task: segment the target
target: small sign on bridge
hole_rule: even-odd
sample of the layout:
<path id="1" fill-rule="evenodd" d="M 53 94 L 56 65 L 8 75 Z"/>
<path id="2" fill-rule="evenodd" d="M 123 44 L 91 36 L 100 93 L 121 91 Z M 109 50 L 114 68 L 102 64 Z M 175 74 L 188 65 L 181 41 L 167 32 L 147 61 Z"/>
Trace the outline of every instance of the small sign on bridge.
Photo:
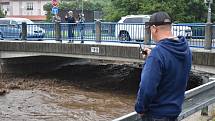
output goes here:
<path id="1" fill-rule="evenodd" d="M 99 47 L 91 47 L 91 53 L 99 53 Z"/>

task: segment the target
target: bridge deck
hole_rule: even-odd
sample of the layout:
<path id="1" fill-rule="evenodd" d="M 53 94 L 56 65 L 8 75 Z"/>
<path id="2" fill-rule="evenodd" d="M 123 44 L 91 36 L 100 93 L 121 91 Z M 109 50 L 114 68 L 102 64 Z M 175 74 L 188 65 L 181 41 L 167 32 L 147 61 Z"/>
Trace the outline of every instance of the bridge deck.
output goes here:
<path id="1" fill-rule="evenodd" d="M 138 44 L 123 43 L 105 42 L 99 42 L 87 41 L 83 44 L 80 44 L 80 41 L 76 41 L 75 43 L 69 44 L 67 42 L 63 41 L 63 43 L 53 41 L 7 41 L 3 40 L 5 41 L 0 41 L 0 50 L 1 52 L 0 57 L 3 58 L 25 57 L 28 56 L 61 56 L 65 57 L 86 58 L 94 59 L 113 60 L 125 61 L 134 62 L 143 62 L 142 54 L 140 52 L 140 45 Z M 210 50 L 205 50 L 201 48 L 195 49 L 197 48 L 192 48 L 193 54 L 193 64 L 200 65 L 215 66 L 215 51 L 214 49 Z M 150 46 L 147 47 L 154 47 L 154 45 Z"/>

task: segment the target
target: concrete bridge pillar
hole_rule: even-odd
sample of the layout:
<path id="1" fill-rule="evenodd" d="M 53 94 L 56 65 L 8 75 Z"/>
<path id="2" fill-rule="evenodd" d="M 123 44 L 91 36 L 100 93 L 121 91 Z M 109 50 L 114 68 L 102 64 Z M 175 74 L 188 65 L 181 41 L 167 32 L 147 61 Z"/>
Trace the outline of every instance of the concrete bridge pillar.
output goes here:
<path id="1" fill-rule="evenodd" d="M 206 23 L 205 30 L 205 36 L 204 49 L 211 50 L 212 48 L 212 34 L 213 33 L 212 29 L 213 31 L 212 27 L 212 23 Z"/>
<path id="2" fill-rule="evenodd" d="M 26 22 L 22 22 L 22 30 L 21 39 L 23 40 L 27 40 L 27 23 Z"/>
<path id="3" fill-rule="evenodd" d="M 58 22 L 55 22 L 55 35 L 56 41 L 61 41 L 62 40 L 61 35 L 61 26 L 60 22 L 56 21 Z"/>
<path id="4" fill-rule="evenodd" d="M 97 20 L 95 23 L 96 31 L 96 42 L 101 42 L 101 21 Z"/>

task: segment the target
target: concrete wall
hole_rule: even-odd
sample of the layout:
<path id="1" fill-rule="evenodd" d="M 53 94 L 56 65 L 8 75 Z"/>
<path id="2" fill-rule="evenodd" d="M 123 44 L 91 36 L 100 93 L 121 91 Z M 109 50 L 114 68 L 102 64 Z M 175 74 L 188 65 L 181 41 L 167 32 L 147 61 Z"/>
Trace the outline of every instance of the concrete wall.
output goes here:
<path id="1" fill-rule="evenodd" d="M 197 49 L 192 49 L 193 54 L 192 58 L 193 56 L 193 64 L 200 65 L 210 66 L 214 66 L 215 68 L 215 50 L 211 50 Z"/>
<path id="2" fill-rule="evenodd" d="M 0 49 L 1 53 L 0 57 L 3 58 L 11 58 L 15 57 L 34 56 L 38 55 L 57 56 L 69 57 L 84 58 L 101 59 L 108 60 L 116 60 L 127 61 L 142 62 L 141 55 L 138 47 L 122 46 L 115 46 L 96 44 L 72 44 L 52 43 L 43 43 L 23 42 L 0 42 Z"/>
<path id="3" fill-rule="evenodd" d="M 140 54 L 140 50 L 138 45 L 136 46 L 132 46 L 128 44 L 126 46 L 118 45 L 93 44 L 78 44 L 56 43 L 45 43 L 23 42 L 2 42 L 4 41 L 0 42 L 0 58 L 12 58 L 16 57 L 35 56 L 41 56 L 39 55 L 52 56 L 70 57 L 79 58 L 99 59 L 106 60 L 114 60 L 123 61 L 134 62 L 138 62 L 142 63 L 143 61 L 142 55 Z M 193 56 L 193 64 L 210 66 L 214 66 L 215 68 L 215 50 L 193 49 L 192 48 Z"/>

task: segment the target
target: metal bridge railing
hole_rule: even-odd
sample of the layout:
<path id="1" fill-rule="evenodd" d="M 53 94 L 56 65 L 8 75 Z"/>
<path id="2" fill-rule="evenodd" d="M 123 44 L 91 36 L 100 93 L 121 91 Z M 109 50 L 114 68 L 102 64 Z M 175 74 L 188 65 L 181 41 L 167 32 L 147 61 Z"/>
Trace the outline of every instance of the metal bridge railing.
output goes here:
<path id="1" fill-rule="evenodd" d="M 57 34 L 60 34 L 60 39 L 63 40 L 70 40 L 68 39 L 75 40 L 79 40 L 84 39 L 85 41 L 88 40 L 94 41 L 95 37 L 95 24 L 93 23 L 76 24 L 70 23 L 60 23 L 59 25 L 54 23 L 48 23 L 44 24 L 34 24 L 37 26 L 43 29 L 45 33 L 43 39 L 44 40 L 55 40 Z M 33 28 L 33 26 L 28 24 L 28 26 L 32 26 L 30 28 L 34 29 Z M 59 33 L 56 31 L 60 31 Z M 71 32 L 68 31 L 70 30 Z M 57 28 L 58 26 L 58 30 Z"/>
<path id="2" fill-rule="evenodd" d="M 115 35 L 116 23 L 108 22 L 102 22 L 101 25 L 101 41 L 113 41 L 111 42 L 115 41 L 118 41 L 116 36 Z"/>
<path id="3" fill-rule="evenodd" d="M 95 39 L 100 39 L 99 41 L 104 41 L 130 43 L 143 43 L 145 38 L 145 25 L 141 23 L 139 24 L 116 23 L 106 22 L 100 22 L 100 25 L 97 25 L 98 22 L 94 22 L 90 23 L 81 23 L 83 24 L 77 23 L 78 24 L 62 23 L 57 24 L 55 23 L 43 23 L 27 24 L 26 40 L 56 40 L 56 37 L 60 37 L 60 40 L 67 40 L 71 39 L 75 41 L 81 41 L 79 40 L 90 41 L 98 41 Z M 182 23 L 178 24 L 173 24 L 172 31 L 174 36 L 185 36 L 188 40 L 190 46 L 203 48 L 205 39 L 205 23 Z M 0 25 L 0 39 L 17 39 L 17 40 L 21 39 L 23 33 L 23 29 L 22 25 Z M 215 34 L 212 34 L 212 45 L 215 49 Z M 215 25 L 212 25 L 212 32 L 215 33 Z M 154 44 L 152 40 L 151 44 Z M 72 31 L 73 32 L 69 32 L 69 30 Z"/>
<path id="4" fill-rule="evenodd" d="M 14 39 L 15 40 L 20 39 L 21 35 L 21 30 L 20 26 L 16 25 L 18 26 L 5 24 L 0 24 L 0 38 L 1 40 L 6 38 L 9 39 Z"/>

